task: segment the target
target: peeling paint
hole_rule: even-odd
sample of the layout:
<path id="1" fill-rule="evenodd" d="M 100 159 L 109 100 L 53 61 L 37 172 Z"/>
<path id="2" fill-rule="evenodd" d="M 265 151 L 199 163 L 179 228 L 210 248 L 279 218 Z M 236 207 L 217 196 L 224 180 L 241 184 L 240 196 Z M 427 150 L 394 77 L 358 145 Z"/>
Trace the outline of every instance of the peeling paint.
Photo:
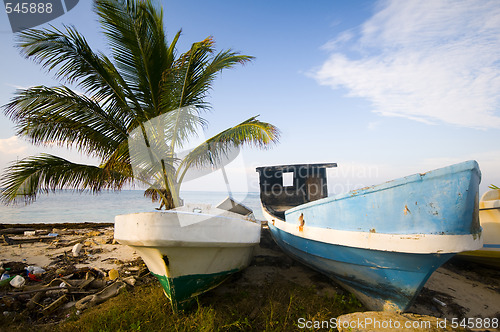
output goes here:
<path id="1" fill-rule="evenodd" d="M 167 256 L 168 255 L 163 255 L 163 256 L 162 258 L 165 264 L 165 265 L 166 270 L 169 266 L 169 260 Z"/>
<path id="2" fill-rule="evenodd" d="M 416 240 L 420 240 L 422 237 L 418 235 L 414 235 L 416 236 L 401 236 L 400 239 Z"/>
<path id="3" fill-rule="evenodd" d="M 406 204 L 404 210 L 404 215 L 407 215 L 408 213 L 412 213 L 411 212 L 408 208 Z"/>

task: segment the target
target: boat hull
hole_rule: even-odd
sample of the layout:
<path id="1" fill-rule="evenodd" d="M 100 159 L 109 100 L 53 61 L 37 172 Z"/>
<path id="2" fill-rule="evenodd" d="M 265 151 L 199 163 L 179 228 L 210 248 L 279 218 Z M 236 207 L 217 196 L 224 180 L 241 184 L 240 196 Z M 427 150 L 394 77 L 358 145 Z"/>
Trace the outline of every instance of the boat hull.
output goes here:
<path id="1" fill-rule="evenodd" d="M 230 212 L 221 210 L 205 205 L 198 205 L 194 207 L 190 206 L 181 211 L 174 211 L 143 213 L 115 216 L 115 239 L 122 244 L 128 245 L 135 249 L 144 261 L 151 273 L 157 277 L 164 290 L 165 294 L 171 301 L 174 311 L 185 309 L 189 306 L 195 297 L 217 286 L 234 273 L 243 269 L 248 266 L 253 255 L 253 250 L 260 240 L 260 225 L 240 217 Z"/>
<path id="2" fill-rule="evenodd" d="M 397 253 L 386 251 L 371 250 L 331 244 L 307 239 L 285 232 L 270 223 L 269 227 L 276 243 L 289 255 L 306 265 L 332 278 L 343 287 L 351 292 L 371 310 L 383 311 L 404 311 L 411 304 L 430 276 L 435 270 L 453 256 L 453 254 L 419 254 Z M 306 252 L 298 248 L 307 248 Z"/>
<path id="3" fill-rule="evenodd" d="M 264 207 L 264 212 L 274 239 L 283 250 L 302 262 L 327 275 L 352 292 L 371 310 L 404 311 L 410 306 L 432 273 L 440 266 L 458 252 L 480 248 L 482 241 L 478 218 L 478 192 L 480 173 L 476 162 L 471 161 L 422 174 L 418 174 L 342 195 L 310 202 L 285 211 L 285 220 L 277 218 Z"/>
<path id="4" fill-rule="evenodd" d="M 497 268 L 500 268 L 500 190 L 491 190 L 483 194 L 479 203 L 479 218 L 481 226 L 483 229 L 483 235 L 484 243 L 482 248 L 478 250 L 459 253 L 458 256 L 464 259 Z"/>

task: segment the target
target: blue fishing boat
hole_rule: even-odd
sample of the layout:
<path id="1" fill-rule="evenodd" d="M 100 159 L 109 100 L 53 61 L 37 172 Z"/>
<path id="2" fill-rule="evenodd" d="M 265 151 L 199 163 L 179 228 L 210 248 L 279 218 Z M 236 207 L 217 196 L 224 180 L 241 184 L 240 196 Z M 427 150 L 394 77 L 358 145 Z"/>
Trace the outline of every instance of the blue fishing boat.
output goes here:
<path id="1" fill-rule="evenodd" d="M 482 242 L 478 214 L 478 192 L 481 175 L 477 162 L 469 161 L 425 173 L 417 174 L 328 198 L 326 169 L 338 166 L 334 163 L 320 164 L 286 165 L 256 168 L 260 176 L 261 203 L 273 238 L 284 251 L 301 262 L 327 275 L 352 293 L 371 310 L 405 311 L 412 303 L 432 273 L 456 253 L 481 248 Z M 283 185 L 283 177 L 294 179 L 287 185 Z"/>

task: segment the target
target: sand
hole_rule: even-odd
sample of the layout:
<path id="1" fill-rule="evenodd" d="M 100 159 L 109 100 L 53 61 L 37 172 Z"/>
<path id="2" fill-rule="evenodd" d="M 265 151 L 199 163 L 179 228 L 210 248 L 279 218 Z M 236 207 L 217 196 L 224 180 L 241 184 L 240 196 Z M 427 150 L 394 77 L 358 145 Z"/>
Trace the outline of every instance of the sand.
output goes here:
<path id="1" fill-rule="evenodd" d="M 48 269 L 64 255 L 73 256 L 72 249 L 77 242 L 83 245 L 78 257 L 82 258 L 76 262 L 75 268 L 91 267 L 106 271 L 119 268 L 125 262 L 133 261 L 139 258 L 136 252 L 128 246 L 121 245 L 115 242 L 113 236 L 114 231 L 112 226 L 96 228 L 89 228 L 91 227 L 77 229 L 71 228 L 72 224 L 64 224 L 65 228 L 58 225 L 49 225 L 44 229 L 48 229 L 52 233 L 58 234 L 53 241 L 44 242 L 24 243 L 9 245 L 3 244 L 0 248 L 1 253 L 0 258 L 0 262 L 24 262 L 27 266 L 33 265 Z M 8 236 L 16 242 L 38 237 L 40 235 L 28 236 L 22 235 Z M 23 225 L 23 227 L 28 228 L 32 226 L 39 228 L 41 225 Z M 43 233 L 43 227 L 40 231 Z"/>

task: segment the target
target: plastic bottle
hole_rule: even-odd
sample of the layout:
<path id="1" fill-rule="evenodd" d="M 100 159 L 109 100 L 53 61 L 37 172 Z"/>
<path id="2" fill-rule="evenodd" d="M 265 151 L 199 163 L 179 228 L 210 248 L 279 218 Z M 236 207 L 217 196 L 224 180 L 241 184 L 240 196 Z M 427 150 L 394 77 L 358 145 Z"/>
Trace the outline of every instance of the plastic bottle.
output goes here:
<path id="1" fill-rule="evenodd" d="M 14 277 L 13 275 L 12 277 L 10 277 L 6 279 L 1 280 L 0 283 L 0 287 L 4 287 L 2 286 L 9 284 L 10 282 Z"/>
<path id="2" fill-rule="evenodd" d="M 36 266 L 29 266 L 25 269 L 29 272 L 27 273 L 36 274 L 42 274 L 46 272 L 43 268 Z"/>

